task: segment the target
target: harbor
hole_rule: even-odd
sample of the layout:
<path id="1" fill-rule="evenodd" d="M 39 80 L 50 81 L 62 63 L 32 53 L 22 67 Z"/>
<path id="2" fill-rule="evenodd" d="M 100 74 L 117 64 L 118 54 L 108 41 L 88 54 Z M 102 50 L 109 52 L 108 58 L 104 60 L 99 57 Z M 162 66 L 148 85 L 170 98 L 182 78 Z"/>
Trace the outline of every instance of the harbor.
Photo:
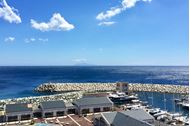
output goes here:
<path id="1" fill-rule="evenodd" d="M 189 44 L 189 10 L 190 2 L 187 0 L 74 0 L 11 0 L 0 0 L 0 99 L 0 126 L 189 126 L 189 92 L 190 94 L 189 81 Z"/>
<path id="2" fill-rule="evenodd" d="M 189 112 L 188 95 L 184 94 L 175 94 L 156 92 L 132 92 L 129 87 L 129 83 L 117 82 L 115 89 L 107 91 L 91 91 L 87 90 L 83 91 L 62 92 L 52 95 L 41 96 L 35 97 L 30 97 L 0 100 L 1 110 L 1 121 L 0 125 L 10 125 L 14 124 L 19 125 L 33 125 L 37 126 L 42 124 L 45 125 L 58 125 L 62 126 L 71 125 L 82 126 L 86 125 L 93 126 L 99 126 L 99 123 L 105 123 L 101 118 L 111 117 L 114 114 L 125 116 L 126 120 L 127 115 L 132 116 L 131 119 L 134 119 L 138 122 L 139 121 L 145 125 L 158 126 L 162 126 L 175 125 L 179 126 L 184 125 L 189 125 L 188 118 L 189 120 L 189 116 L 187 112 Z M 10 106 L 18 111 L 17 107 L 25 105 L 23 106 L 29 106 L 31 112 L 21 111 L 20 110 L 20 114 L 12 112 L 11 114 L 9 111 Z M 133 117 L 134 113 L 139 114 L 146 116 L 149 120 L 148 122 L 144 120 L 139 120 L 139 118 Z M 168 105 L 172 104 L 172 109 L 168 109 Z M 155 102 L 160 102 L 161 106 L 156 106 L 159 105 Z M 108 122 L 112 124 L 116 122 Z M 169 97 L 170 94 L 174 97 Z M 146 94 L 148 96 L 145 99 Z M 89 118 L 89 121 L 85 120 Z M 158 94 L 154 93 L 159 93 L 159 99 Z M 48 108 L 53 106 L 53 108 Z M 71 120 L 68 122 L 66 121 Z"/>

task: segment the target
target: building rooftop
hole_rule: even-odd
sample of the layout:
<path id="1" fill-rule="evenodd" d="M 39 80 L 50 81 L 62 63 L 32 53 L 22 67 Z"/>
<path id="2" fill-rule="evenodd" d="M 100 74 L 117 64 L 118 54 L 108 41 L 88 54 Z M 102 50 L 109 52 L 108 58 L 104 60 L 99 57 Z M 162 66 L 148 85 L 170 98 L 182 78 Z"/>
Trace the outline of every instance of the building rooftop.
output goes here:
<path id="1" fill-rule="evenodd" d="M 7 104 L 6 107 L 6 113 L 18 112 L 22 112 L 31 111 L 32 113 L 32 105 L 30 104 L 24 103 L 20 103 L 22 104 Z"/>
<path id="2" fill-rule="evenodd" d="M 106 121 L 108 121 L 109 124 L 112 124 L 113 123 L 116 116 L 118 112 L 115 111 L 115 112 L 102 113 L 103 117 L 105 117 Z"/>
<path id="3" fill-rule="evenodd" d="M 41 105 L 42 109 L 52 109 L 61 108 L 65 108 L 65 104 L 63 100 L 60 100 L 56 101 L 51 101 L 41 102 Z"/>
<path id="4" fill-rule="evenodd" d="M 147 113 L 143 110 L 141 109 L 137 109 L 139 110 L 124 111 L 120 113 L 122 113 L 136 119 L 141 120 L 141 121 L 154 119 L 154 117 Z"/>
<path id="5" fill-rule="evenodd" d="M 108 124 L 115 126 L 126 126 L 126 124 L 129 124 L 131 126 L 151 126 L 151 124 L 147 124 L 149 123 L 145 122 L 145 120 L 153 119 L 154 118 L 145 112 L 146 111 L 140 110 L 132 110 L 130 111 L 118 112 L 102 113 L 103 118 L 107 121 Z M 141 116 L 143 117 L 140 117 Z"/>
<path id="6" fill-rule="evenodd" d="M 113 104 L 111 100 L 107 97 L 84 97 L 82 98 L 81 98 L 73 102 L 75 104 L 78 106 L 86 106 L 90 105 L 105 104 Z"/>

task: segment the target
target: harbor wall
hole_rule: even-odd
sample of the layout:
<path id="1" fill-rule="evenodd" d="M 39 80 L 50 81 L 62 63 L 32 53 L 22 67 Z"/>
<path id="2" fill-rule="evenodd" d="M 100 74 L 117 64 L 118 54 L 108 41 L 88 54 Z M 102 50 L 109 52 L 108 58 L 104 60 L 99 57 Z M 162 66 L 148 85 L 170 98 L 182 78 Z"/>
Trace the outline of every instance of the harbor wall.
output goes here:
<path id="1" fill-rule="evenodd" d="M 76 91 L 81 91 L 92 92 L 96 91 L 100 92 L 107 91 L 115 91 L 116 89 L 116 83 L 46 83 L 39 85 L 35 90 L 35 91 L 42 92 L 59 92 Z M 188 94 L 189 92 L 189 86 L 181 85 L 162 84 L 149 84 L 133 83 L 129 83 L 128 86 L 128 91 L 134 92 L 138 91 L 153 92 L 169 93 L 173 93 Z"/>

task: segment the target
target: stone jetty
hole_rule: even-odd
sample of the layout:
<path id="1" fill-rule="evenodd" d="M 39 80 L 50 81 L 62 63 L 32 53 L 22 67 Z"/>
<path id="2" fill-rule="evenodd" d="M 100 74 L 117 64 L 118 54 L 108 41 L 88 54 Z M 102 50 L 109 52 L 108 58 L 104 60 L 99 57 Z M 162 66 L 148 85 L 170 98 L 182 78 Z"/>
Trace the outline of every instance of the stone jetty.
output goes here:
<path id="1" fill-rule="evenodd" d="M 75 91 L 79 91 L 92 92 L 96 91 L 99 92 L 108 91 L 112 91 L 116 90 L 116 83 L 45 83 L 43 84 L 42 84 L 35 89 L 35 91 L 42 92 L 60 92 Z M 128 86 L 128 90 L 133 92 L 137 91 L 154 92 L 169 93 L 173 93 L 188 94 L 189 92 L 189 86 L 181 85 L 162 84 L 149 84 L 133 83 L 129 83 Z"/>
<path id="2" fill-rule="evenodd" d="M 43 92 L 59 92 L 76 91 L 84 91 L 88 92 L 89 90 L 89 92 L 94 91 L 112 91 L 116 89 L 116 87 L 115 83 L 46 83 L 42 84 L 35 89 L 36 91 Z"/>
<path id="3" fill-rule="evenodd" d="M 137 84 L 129 84 L 129 90 L 132 91 L 141 91 L 150 92 L 154 92 L 169 93 L 175 93 L 184 94 L 188 94 L 189 92 L 189 86 L 180 85 L 176 85 L 162 84 L 141 84 L 137 83 L 139 84 L 135 83 Z"/>

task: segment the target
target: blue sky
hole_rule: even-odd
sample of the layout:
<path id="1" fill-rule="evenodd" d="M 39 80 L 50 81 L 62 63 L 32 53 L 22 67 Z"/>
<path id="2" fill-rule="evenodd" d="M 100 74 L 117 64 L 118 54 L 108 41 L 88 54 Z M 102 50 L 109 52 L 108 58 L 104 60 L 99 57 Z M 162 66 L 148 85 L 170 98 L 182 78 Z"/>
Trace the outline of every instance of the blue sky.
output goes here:
<path id="1" fill-rule="evenodd" d="M 0 9 L 0 65 L 70 65 L 84 63 L 96 65 L 188 65 L 188 0 L 52 0 L 1 0 Z"/>

